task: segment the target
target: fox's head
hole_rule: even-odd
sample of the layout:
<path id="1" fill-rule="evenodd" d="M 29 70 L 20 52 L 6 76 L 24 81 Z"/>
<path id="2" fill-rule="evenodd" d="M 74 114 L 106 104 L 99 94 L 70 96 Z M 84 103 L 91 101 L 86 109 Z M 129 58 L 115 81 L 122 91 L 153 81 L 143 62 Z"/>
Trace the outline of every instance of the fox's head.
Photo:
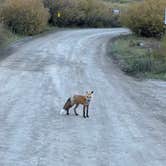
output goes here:
<path id="1" fill-rule="evenodd" d="M 86 93 L 86 97 L 87 101 L 90 101 L 92 97 L 94 92 L 92 91 L 87 91 Z"/>

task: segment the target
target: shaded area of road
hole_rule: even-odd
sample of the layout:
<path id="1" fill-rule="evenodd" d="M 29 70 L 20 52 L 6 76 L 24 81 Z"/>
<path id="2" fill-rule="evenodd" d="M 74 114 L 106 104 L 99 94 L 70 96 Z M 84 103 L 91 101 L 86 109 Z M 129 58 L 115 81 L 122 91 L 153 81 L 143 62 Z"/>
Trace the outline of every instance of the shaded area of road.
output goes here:
<path id="1" fill-rule="evenodd" d="M 115 66 L 107 55 L 106 47 L 107 43 L 110 39 L 119 35 L 128 33 L 127 29 L 120 28 L 118 29 L 98 29 L 70 30 L 54 33 L 25 43 L 12 54 L 0 62 L 0 166 L 7 166 L 79 166 L 140 166 L 166 166 L 166 82 L 149 80 L 145 81 L 137 81 L 125 75 Z M 59 111 L 68 97 L 74 94 L 83 93 L 87 90 L 94 90 L 95 94 L 90 109 L 90 119 L 83 119 L 81 106 L 79 109 L 80 116 L 75 117 L 72 110 L 70 116 L 60 116 Z"/>

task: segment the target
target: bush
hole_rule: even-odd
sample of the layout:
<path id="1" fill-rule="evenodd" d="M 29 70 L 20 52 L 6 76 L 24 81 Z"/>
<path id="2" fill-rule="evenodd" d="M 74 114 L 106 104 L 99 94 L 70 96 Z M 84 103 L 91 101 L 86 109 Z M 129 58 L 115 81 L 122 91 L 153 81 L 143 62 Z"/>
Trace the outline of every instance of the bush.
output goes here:
<path id="1" fill-rule="evenodd" d="M 100 1 L 93 0 L 89 0 L 88 3 L 88 7 L 86 11 L 86 19 L 85 21 L 88 26 L 93 27 L 111 27 L 112 25 L 112 18 L 113 18 L 111 5 L 108 3 L 104 3 Z"/>
<path id="2" fill-rule="evenodd" d="M 57 18 L 57 13 L 58 11 L 53 13 L 53 22 L 55 25 L 66 26 L 80 25 L 84 24 L 85 16 L 86 18 L 85 14 L 86 2 L 81 0 L 72 0 L 68 1 L 68 6 L 66 6 L 66 2 L 65 1 L 61 1 L 63 2 L 63 9 L 62 7 L 59 11 L 61 12 L 61 17 L 59 18 Z"/>
<path id="3" fill-rule="evenodd" d="M 106 3 L 98 0 L 60 0 L 62 1 L 56 0 L 44 0 L 45 7 L 49 7 L 51 16 L 50 21 L 53 25 L 66 26 L 70 26 L 99 27 L 103 27 L 107 26 L 108 27 L 112 26 L 113 21 L 115 26 L 115 18 L 112 17 L 112 11 L 110 3 Z M 61 17 L 59 19 L 57 16 L 58 11 L 59 12 L 61 13 Z"/>
<path id="4" fill-rule="evenodd" d="M 148 37 L 160 37 L 163 35 L 164 31 L 164 26 L 163 22 L 164 18 L 164 10 L 166 6 L 166 1 L 164 0 L 157 0 L 159 1 L 153 0 L 145 0 L 147 1 L 139 2 L 135 3 L 130 5 L 125 13 L 121 16 L 121 20 L 124 25 L 128 27 L 136 33 L 136 34 Z"/>
<path id="5" fill-rule="evenodd" d="M 85 1 L 79 0 L 60 0 L 62 1 L 56 0 L 44 0 L 44 3 L 45 7 L 48 7 L 51 15 L 50 22 L 51 23 L 56 26 L 62 26 L 71 25 L 76 24 L 74 25 L 80 24 L 80 22 L 84 20 L 85 16 L 85 13 L 83 12 L 84 8 L 86 5 Z M 61 16 L 62 17 L 58 17 L 58 12 L 60 12 Z"/>
<path id="6" fill-rule="evenodd" d="M 44 29 L 47 24 L 49 16 L 48 10 L 45 8 L 42 2 L 43 1 L 37 0 L 6 0 L 2 8 L 1 9 L 0 15 L 1 17 L 1 21 L 5 24 L 13 31 L 17 33 L 29 35 L 33 35 L 39 33 L 44 30 Z"/>

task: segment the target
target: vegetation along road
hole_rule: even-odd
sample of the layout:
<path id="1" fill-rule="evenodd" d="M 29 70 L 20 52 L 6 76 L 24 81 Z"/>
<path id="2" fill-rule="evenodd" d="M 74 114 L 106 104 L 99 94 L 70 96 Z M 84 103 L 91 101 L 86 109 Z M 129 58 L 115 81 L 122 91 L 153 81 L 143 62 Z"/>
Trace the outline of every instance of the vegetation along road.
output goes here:
<path id="1" fill-rule="evenodd" d="M 26 42 L 20 46 L 16 45 L 12 54 L 4 59 L 0 63 L 0 166 L 105 166 L 166 166 L 166 83 L 161 81 L 149 80 L 139 81 L 124 74 L 120 71 L 107 55 L 107 42 L 112 38 L 116 37 L 121 34 L 125 35 L 129 33 L 128 29 L 118 28 L 116 29 L 95 29 L 73 30 L 67 30 L 51 34 Z M 86 119 L 82 118 L 82 108 L 78 108 L 80 116 L 76 117 L 73 112 L 70 116 L 60 116 L 59 112 L 67 98 L 74 94 L 83 93 L 87 90 L 94 90 L 94 96 L 90 108 L 90 118 Z"/>

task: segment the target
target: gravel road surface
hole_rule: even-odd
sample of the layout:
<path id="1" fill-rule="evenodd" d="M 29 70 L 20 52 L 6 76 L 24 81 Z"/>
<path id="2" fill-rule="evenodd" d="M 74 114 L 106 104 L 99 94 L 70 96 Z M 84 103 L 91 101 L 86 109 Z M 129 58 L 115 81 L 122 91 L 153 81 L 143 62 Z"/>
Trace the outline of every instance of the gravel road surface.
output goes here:
<path id="1" fill-rule="evenodd" d="M 109 40 L 121 34 L 125 35 L 129 33 L 128 29 L 119 28 L 117 29 L 94 29 L 72 30 L 66 30 L 50 34 L 28 41 L 23 44 L 14 46 L 13 53 L 0 61 L 0 166 L 166 166 L 166 82 L 151 80 L 138 81 L 123 74 L 111 60 L 107 55 L 106 47 Z M 59 112 L 67 98 L 74 94 L 83 94 L 88 90 L 94 90 L 94 97 L 90 106 L 90 118 L 86 119 L 82 118 L 82 107 L 78 107 L 79 117 L 75 116 L 72 109 L 70 116 L 60 116 Z"/>

